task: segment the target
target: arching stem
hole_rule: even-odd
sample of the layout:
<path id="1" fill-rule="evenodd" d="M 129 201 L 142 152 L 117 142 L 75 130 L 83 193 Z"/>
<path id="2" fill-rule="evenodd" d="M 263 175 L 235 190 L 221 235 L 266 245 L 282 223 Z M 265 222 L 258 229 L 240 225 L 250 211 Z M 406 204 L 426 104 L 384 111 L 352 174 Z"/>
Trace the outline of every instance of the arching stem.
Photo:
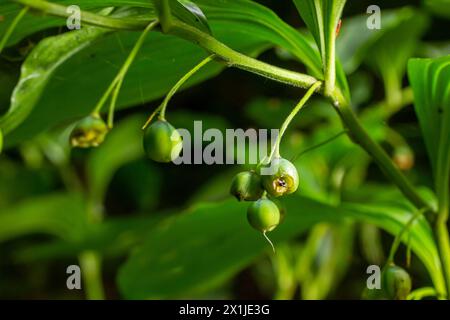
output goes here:
<path id="1" fill-rule="evenodd" d="M 99 114 L 101 110 L 115 88 L 119 86 L 114 94 L 112 103 L 110 107 L 110 112 L 114 113 L 115 104 L 120 88 L 121 84 L 131 65 L 135 59 L 139 51 L 142 46 L 147 35 L 158 23 L 158 21 L 154 21 L 149 24 L 141 34 L 129 55 L 122 66 L 120 70 L 107 89 L 91 113 L 95 114 Z"/>
<path id="2" fill-rule="evenodd" d="M 180 88 L 195 74 L 204 66 L 214 59 L 215 55 L 214 54 L 209 56 L 203 60 L 188 72 L 174 85 L 165 98 L 161 104 L 152 114 L 148 119 L 142 128 L 145 129 L 149 125 L 156 114 L 160 112 L 159 118 L 162 120 L 165 120 L 166 108 L 171 99 Z"/>
<path id="3" fill-rule="evenodd" d="M 274 157 L 280 157 L 280 151 L 279 151 L 282 138 L 286 131 L 289 125 L 298 113 L 307 102 L 313 94 L 322 84 L 322 82 L 318 81 L 312 85 L 300 101 L 294 108 L 291 112 L 287 117 L 281 127 L 280 132 L 274 145 L 271 151 L 268 162 L 270 163 Z"/>

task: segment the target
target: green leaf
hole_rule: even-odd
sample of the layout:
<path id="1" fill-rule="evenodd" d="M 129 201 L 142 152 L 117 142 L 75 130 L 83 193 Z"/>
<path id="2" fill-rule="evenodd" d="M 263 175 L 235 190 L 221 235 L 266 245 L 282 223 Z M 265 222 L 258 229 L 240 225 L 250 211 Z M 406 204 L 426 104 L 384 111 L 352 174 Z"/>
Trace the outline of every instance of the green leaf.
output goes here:
<path id="1" fill-rule="evenodd" d="M 210 27 L 208 23 L 207 18 L 201 9 L 193 2 L 186 0 L 178 0 L 171 2 L 174 7 L 174 15 L 183 21 L 188 23 L 209 34 L 212 34 Z"/>
<path id="2" fill-rule="evenodd" d="M 208 34 L 211 34 L 211 30 L 208 24 L 207 18 L 201 9 L 194 3 L 190 1 L 186 0 L 152 0 L 153 3 L 156 9 L 162 29 L 165 31 L 170 28 L 171 22 L 174 18 L 190 26 L 198 29 Z"/>
<path id="3" fill-rule="evenodd" d="M 25 120 L 29 115 L 38 101 L 42 93 L 55 70 L 66 61 L 89 45 L 95 40 L 109 32 L 108 30 L 92 27 L 87 27 L 82 30 L 48 38 L 42 41 L 33 51 L 22 66 L 21 77 L 12 94 L 10 107 L 8 111 L 0 120 L 0 126 L 5 135 L 9 133 Z"/>
<path id="4" fill-rule="evenodd" d="M 222 203 L 198 205 L 175 217 L 171 218 L 150 231 L 144 244 L 132 254 L 119 271 L 118 280 L 121 292 L 127 299 L 181 297 L 191 293 L 206 290 L 230 277 L 249 264 L 264 252 L 269 252 L 270 248 L 262 236 L 248 226 L 245 215 L 247 204 L 230 200 Z M 286 222 L 269 234 L 275 244 L 291 239 L 301 234 L 319 222 L 337 222 L 349 219 L 372 223 L 396 235 L 412 216 L 411 212 L 403 207 L 399 208 L 389 205 L 357 205 L 347 204 L 341 207 L 333 207 L 300 197 L 288 197 L 285 202 L 288 212 Z M 411 248 L 421 259 L 429 271 L 437 288 L 442 284 L 442 276 L 436 247 L 433 241 L 431 229 L 425 219 L 420 219 L 411 228 Z"/>
<path id="5" fill-rule="evenodd" d="M 77 0 L 76 4 L 82 10 L 87 10 L 98 11 L 103 8 L 110 7 L 116 7 L 120 8 L 118 11 L 136 11 L 133 19 L 149 21 L 157 17 L 151 1 L 141 0 Z M 7 45 L 11 46 L 16 44 L 21 40 L 40 31 L 60 26 L 66 26 L 66 19 L 62 18 L 45 15 L 30 11 L 25 18 L 21 20 L 18 26 L 14 31 Z M 3 21 L 0 25 L 0 37 L 4 34 L 10 23 L 19 12 L 22 6 L 11 1 L 4 1 L 0 6 L 0 11 L 3 17 Z M 50 2 L 68 6 L 74 5 L 74 1 L 68 0 L 55 0 Z"/>
<path id="6" fill-rule="evenodd" d="M 325 49 L 324 26 L 324 19 L 323 14 L 322 1 L 318 0 L 293 0 L 296 7 L 306 25 L 313 36 L 318 46 L 320 51 L 323 53 Z"/>
<path id="7" fill-rule="evenodd" d="M 450 55 L 444 57 L 433 59 L 410 59 L 408 66 L 409 79 L 413 90 L 415 99 L 414 104 L 424 138 L 430 160 L 432 165 L 438 197 L 448 193 L 448 184 L 450 177 Z"/>
<path id="8" fill-rule="evenodd" d="M 68 241 L 74 241 L 83 237 L 86 228 L 84 216 L 85 212 L 85 206 L 83 198 L 79 195 L 75 194 L 55 194 L 30 199 L 18 205 L 2 209 L 0 216 L 0 242 L 7 241 L 22 236 L 33 234 L 49 234 Z"/>
<path id="9" fill-rule="evenodd" d="M 346 2 L 346 0 L 293 0 L 302 18 L 305 22 L 309 30 L 312 34 L 321 53 L 323 69 L 325 73 L 328 68 L 333 78 L 327 80 L 335 82 L 336 81 L 338 86 L 341 90 L 346 98 L 350 101 L 350 95 L 347 80 L 343 69 L 338 59 L 334 56 L 336 36 L 336 29 Z"/>

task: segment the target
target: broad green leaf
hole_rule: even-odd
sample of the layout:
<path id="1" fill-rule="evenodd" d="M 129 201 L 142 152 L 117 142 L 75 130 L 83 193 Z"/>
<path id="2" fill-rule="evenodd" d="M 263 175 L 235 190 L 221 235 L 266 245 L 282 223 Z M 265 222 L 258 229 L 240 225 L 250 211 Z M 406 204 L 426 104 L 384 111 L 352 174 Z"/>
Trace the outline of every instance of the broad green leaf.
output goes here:
<path id="1" fill-rule="evenodd" d="M 95 40 L 109 32 L 108 30 L 94 27 L 89 27 L 77 32 L 73 32 L 58 36 L 51 37 L 44 40 L 36 47 L 27 59 L 22 66 L 21 77 L 12 94 L 10 107 L 8 111 L 0 120 L 0 126 L 4 134 L 8 134 L 26 119 L 29 115 L 38 101 L 42 93 L 55 70 L 74 55 L 89 45 Z"/>
<path id="2" fill-rule="evenodd" d="M 264 252 L 269 252 L 270 248 L 262 236 L 248 226 L 245 215 L 247 205 L 232 200 L 221 203 L 198 205 L 156 227 L 150 232 L 142 247 L 133 252 L 128 260 L 119 271 L 118 280 L 121 292 L 127 298 L 155 298 L 182 297 L 191 293 L 207 289 L 227 279 L 246 266 Z M 290 197 L 284 202 L 289 212 L 285 222 L 269 235 L 276 244 L 298 236 L 319 222 L 336 222 L 350 219 L 372 223 L 396 235 L 412 215 L 409 209 L 392 207 L 392 205 L 357 205 L 347 204 L 341 207 L 333 207 L 300 197 Z M 423 262 L 433 278 L 434 284 L 440 289 L 442 278 L 437 250 L 433 241 L 431 229 L 425 219 L 420 219 L 411 228 L 411 248 Z"/>
<path id="3" fill-rule="evenodd" d="M 436 190 L 441 197 L 443 193 L 448 193 L 448 184 L 450 177 L 450 55 L 444 57 L 433 59 L 410 59 L 408 66 L 409 79 L 413 90 L 415 99 L 414 104 L 430 159 L 433 169 L 436 187 Z"/>
<path id="4" fill-rule="evenodd" d="M 211 30 L 208 23 L 207 18 L 201 9 L 194 2 L 186 0 L 178 0 L 176 1 L 172 1 L 171 3 L 173 6 L 174 11 L 173 14 L 180 19 L 185 22 L 198 28 L 206 33 L 211 34 Z"/>
<path id="5" fill-rule="evenodd" d="M 82 238 L 86 230 L 85 219 L 85 206 L 83 198 L 79 195 L 75 194 L 55 194 L 40 197 L 32 198 L 18 205 L 2 209 L 0 216 L 0 242 L 2 242 L 30 234 L 48 234 L 70 241 Z"/>
<path id="6" fill-rule="evenodd" d="M 450 0 L 424 0 L 424 3 L 426 7 L 430 9 L 433 13 L 439 16 L 446 18 L 450 18 Z"/>

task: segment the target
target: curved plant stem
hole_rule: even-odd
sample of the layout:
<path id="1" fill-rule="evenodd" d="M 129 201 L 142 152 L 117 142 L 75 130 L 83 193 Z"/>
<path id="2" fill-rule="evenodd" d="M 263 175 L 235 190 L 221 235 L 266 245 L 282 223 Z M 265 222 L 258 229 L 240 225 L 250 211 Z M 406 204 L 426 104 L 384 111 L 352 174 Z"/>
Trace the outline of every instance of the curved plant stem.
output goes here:
<path id="1" fill-rule="evenodd" d="M 215 55 L 214 54 L 209 56 L 198 64 L 181 78 L 170 91 L 162 103 L 160 117 L 165 120 L 165 114 L 167 106 L 168 103 L 173 96 L 188 79 L 189 79 L 198 71 L 205 65 L 212 61 Z"/>
<path id="2" fill-rule="evenodd" d="M 118 82 L 116 85 L 114 90 L 112 94 L 110 105 L 108 113 L 108 118 L 107 123 L 109 128 L 111 129 L 113 128 L 114 118 L 114 112 L 118 97 L 123 83 L 124 77 L 122 77 Z"/>
<path id="3" fill-rule="evenodd" d="M 422 300 L 423 298 L 430 297 L 438 297 L 438 294 L 434 288 L 430 287 L 423 287 L 425 288 L 420 288 L 413 291 L 408 295 L 407 300 Z"/>
<path id="4" fill-rule="evenodd" d="M 195 28 L 180 21 L 173 21 L 173 23 L 169 29 L 169 33 L 173 34 L 198 44 L 212 54 L 216 54 L 216 56 L 226 62 L 230 67 L 234 67 L 257 74 L 272 80 L 298 87 L 306 89 L 318 81 L 316 78 L 308 75 L 295 72 L 268 64 L 235 51 L 209 35 Z M 321 86 L 316 88 L 318 93 L 322 88 Z"/>
<path id="5" fill-rule="evenodd" d="M 91 251 L 83 251 L 79 256 L 79 260 L 85 285 L 86 298 L 90 300 L 102 300 L 105 298 L 103 285 L 102 281 L 101 270 L 101 257 L 98 253 Z"/>
<path id="6" fill-rule="evenodd" d="M 410 229 L 413 224 L 414 221 L 423 215 L 424 211 L 427 211 L 423 209 L 416 212 L 405 225 L 399 234 L 396 236 L 392 245 L 390 251 L 386 264 L 390 264 L 394 263 L 394 261 L 395 255 L 401 243 L 403 237 Z"/>
<path id="7" fill-rule="evenodd" d="M 90 250 L 84 250 L 78 255 L 78 259 L 81 269 L 81 274 L 84 281 L 83 289 L 88 300 L 103 300 L 105 297 L 103 284 L 101 263 L 102 259 L 101 255 L 97 252 Z M 57 161 L 49 155 L 49 152 L 46 152 L 48 159 L 59 168 L 61 178 L 68 192 L 76 194 L 81 194 L 83 191 L 83 185 L 74 168 L 69 164 L 68 159 L 61 161 Z M 93 205 L 94 202 L 90 202 L 86 210 L 85 220 L 87 224 L 100 223 L 103 218 L 102 206 L 98 205 Z"/>
<path id="8" fill-rule="evenodd" d="M 274 147 L 273 147 L 268 160 L 269 164 L 272 161 L 274 156 L 279 158 L 280 154 L 279 152 L 281 141 L 289 125 L 293 119 L 307 102 L 316 90 L 318 88 L 323 84 L 319 81 L 318 81 L 311 86 L 303 97 L 287 117 L 281 127 L 280 132 L 275 143 Z"/>
<path id="9" fill-rule="evenodd" d="M 142 46 L 147 35 L 158 23 L 158 21 L 153 21 L 147 26 L 140 36 L 129 55 L 118 73 L 108 88 L 95 107 L 92 112 L 94 115 L 99 113 L 116 86 L 119 86 L 115 93 L 113 97 L 113 103 L 110 109 L 110 113 L 114 111 L 115 103 L 117 99 L 118 94 L 118 90 L 120 90 L 120 86 L 133 61 L 136 58 L 137 54 Z"/>
<path id="10" fill-rule="evenodd" d="M 12 22 L 6 31 L 0 42 L 0 53 L 1 53 L 9 40 L 11 36 L 18 24 L 28 11 L 30 7 L 24 7 L 17 15 Z"/>
<path id="11" fill-rule="evenodd" d="M 115 18 L 107 17 L 86 11 L 82 11 L 81 17 L 81 21 L 90 25 L 119 30 L 141 30 L 146 28 L 146 26 L 152 21 L 146 21 L 130 18 Z M 15 2 L 50 15 L 66 18 L 70 17 L 72 14 L 67 12 L 67 6 L 40 0 L 12 0 Z"/>
<path id="12" fill-rule="evenodd" d="M 306 154 L 319 148 L 337 139 L 343 135 L 348 133 L 348 131 L 347 130 L 343 130 L 341 131 L 327 139 L 326 140 L 319 143 L 303 150 L 290 160 L 293 161 L 294 161 Z"/>
<path id="13" fill-rule="evenodd" d="M 271 247 L 273 251 L 273 253 L 277 253 L 276 252 L 274 245 L 270 239 L 267 235 L 267 234 L 264 230 L 263 235 L 264 237 L 271 246 Z"/>
<path id="14" fill-rule="evenodd" d="M 230 48 L 211 36 L 189 25 L 177 20 L 168 18 L 164 15 L 161 15 L 161 22 L 164 32 L 176 35 L 193 42 L 199 45 L 212 54 L 223 60 L 230 66 L 236 67 L 262 76 L 279 82 L 302 88 L 308 88 L 318 80 L 311 76 L 271 65 L 240 53 Z M 155 20 L 144 21 L 127 18 L 114 18 L 102 16 L 91 12 L 82 11 L 81 16 L 81 21 L 87 24 L 107 28 L 121 30 L 142 30 Z M 66 6 L 40 0 L 13 0 L 16 2 L 28 6 L 33 9 L 41 11 L 48 14 L 60 17 L 66 18 L 70 15 L 66 11 Z"/>
<path id="15" fill-rule="evenodd" d="M 348 129 L 349 137 L 371 155 L 371 156 L 390 180 L 398 187 L 405 197 L 411 201 L 415 205 L 417 209 L 430 208 L 430 206 L 415 189 L 414 187 L 401 171 L 396 166 L 386 152 L 382 149 L 380 145 L 375 142 L 364 128 L 359 120 L 347 102 L 339 99 L 340 102 L 335 101 L 333 103 L 340 116 L 344 126 Z"/>
<path id="16" fill-rule="evenodd" d="M 161 112 L 159 117 L 161 120 L 165 120 L 165 115 L 167 106 L 171 99 L 184 83 L 188 80 L 204 66 L 210 62 L 214 59 L 215 55 L 210 55 L 198 64 L 188 72 L 174 85 L 165 98 L 161 104 L 152 114 L 148 119 L 142 129 L 144 129 L 150 124 L 156 113 Z"/>

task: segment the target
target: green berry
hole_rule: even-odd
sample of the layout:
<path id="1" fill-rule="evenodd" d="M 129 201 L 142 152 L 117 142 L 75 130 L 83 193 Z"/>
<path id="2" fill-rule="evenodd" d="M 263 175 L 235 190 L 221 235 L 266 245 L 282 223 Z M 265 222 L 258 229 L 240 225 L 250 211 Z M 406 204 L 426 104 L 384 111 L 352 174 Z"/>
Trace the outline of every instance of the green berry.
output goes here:
<path id="1" fill-rule="evenodd" d="M 230 193 L 238 199 L 238 201 L 255 201 L 261 198 L 264 191 L 261 185 L 261 180 L 259 175 L 252 171 L 246 171 L 237 174 L 233 179 L 230 190 Z"/>
<path id="2" fill-rule="evenodd" d="M 73 147 L 87 148 L 94 147 L 98 147 L 104 140 L 109 129 L 106 124 L 99 116 L 95 115 L 91 115 L 84 118 L 77 123 L 71 133 L 70 138 L 70 142 Z"/>
<path id="3" fill-rule="evenodd" d="M 260 168 L 260 172 L 263 185 L 268 194 L 274 197 L 277 197 L 293 193 L 298 189 L 299 183 L 299 176 L 297 170 L 293 164 L 289 161 L 285 159 L 281 158 L 276 158 L 271 162 L 271 166 L 265 166 Z M 266 170 L 270 170 L 269 174 L 263 171 L 263 168 L 266 168 Z"/>
<path id="4" fill-rule="evenodd" d="M 157 162 L 167 163 L 172 161 L 179 157 L 182 149 L 182 138 L 179 133 L 171 124 L 164 120 L 159 120 L 146 128 L 144 135 L 144 150 L 149 158 Z"/>
<path id="5" fill-rule="evenodd" d="M 280 213 L 278 208 L 276 204 L 270 200 L 266 199 L 260 199 L 249 206 L 247 213 L 247 218 L 251 226 L 257 230 L 264 233 L 269 232 L 276 228 L 280 222 Z"/>
<path id="6" fill-rule="evenodd" d="M 398 300 L 405 300 L 411 291 L 412 284 L 411 283 L 411 279 L 409 275 L 403 268 L 394 265 L 390 265 L 386 267 L 383 273 L 382 280 L 384 290 L 387 294 L 388 298 Z"/>

